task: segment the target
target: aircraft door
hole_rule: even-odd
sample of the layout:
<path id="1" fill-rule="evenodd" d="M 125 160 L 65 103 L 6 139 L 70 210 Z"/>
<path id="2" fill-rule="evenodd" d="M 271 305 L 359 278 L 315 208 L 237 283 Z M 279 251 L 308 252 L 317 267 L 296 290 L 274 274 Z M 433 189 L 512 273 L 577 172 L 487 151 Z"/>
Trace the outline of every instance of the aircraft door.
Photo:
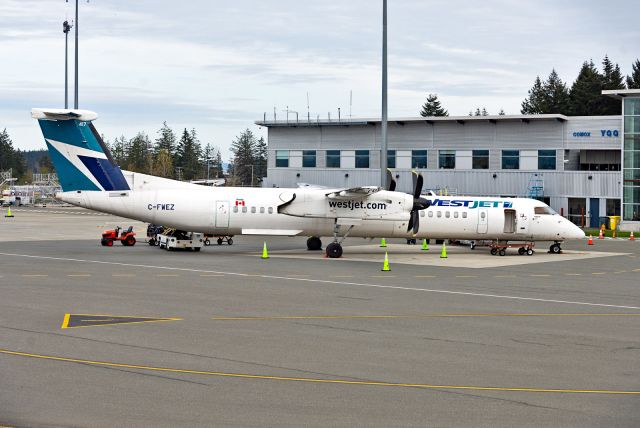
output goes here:
<path id="1" fill-rule="evenodd" d="M 529 235 L 529 229 L 530 221 L 532 220 L 526 211 L 519 211 L 517 221 L 517 225 L 518 229 L 516 233 Z"/>
<path id="2" fill-rule="evenodd" d="M 221 229 L 228 229 L 229 225 L 230 205 L 228 201 L 216 201 L 215 223 L 215 227 Z"/>
<path id="3" fill-rule="evenodd" d="M 477 232 L 480 234 L 486 234 L 488 231 L 488 210 L 484 209 L 480 209 L 478 213 L 478 219 Z"/>

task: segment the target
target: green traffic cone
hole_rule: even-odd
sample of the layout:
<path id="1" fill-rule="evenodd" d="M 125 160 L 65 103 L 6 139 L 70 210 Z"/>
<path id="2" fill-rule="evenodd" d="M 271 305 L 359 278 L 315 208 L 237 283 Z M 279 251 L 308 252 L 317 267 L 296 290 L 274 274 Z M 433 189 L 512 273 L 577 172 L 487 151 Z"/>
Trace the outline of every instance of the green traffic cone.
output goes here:
<path id="1" fill-rule="evenodd" d="M 264 243 L 263 250 L 261 258 L 263 259 L 267 259 L 269 258 L 267 250 L 267 245 L 265 241 Z"/>
<path id="2" fill-rule="evenodd" d="M 385 256 L 383 264 L 383 269 L 382 267 L 381 271 L 386 272 L 390 271 L 388 256 L 388 254 L 389 253 L 385 252 Z"/>
<path id="3" fill-rule="evenodd" d="M 422 248 L 420 248 L 424 251 L 428 251 L 429 249 L 427 241 L 427 239 L 423 239 Z"/>
<path id="4" fill-rule="evenodd" d="M 7 214 L 4 216 L 8 218 L 14 217 L 14 216 L 11 211 L 11 210 L 9 206 Z"/>
<path id="5" fill-rule="evenodd" d="M 442 249 L 440 257 L 442 259 L 446 259 L 447 257 L 446 249 L 446 245 L 443 241 Z"/>
<path id="6" fill-rule="evenodd" d="M 381 241 L 380 247 L 382 248 L 386 248 L 387 246 L 385 238 L 382 238 Z"/>

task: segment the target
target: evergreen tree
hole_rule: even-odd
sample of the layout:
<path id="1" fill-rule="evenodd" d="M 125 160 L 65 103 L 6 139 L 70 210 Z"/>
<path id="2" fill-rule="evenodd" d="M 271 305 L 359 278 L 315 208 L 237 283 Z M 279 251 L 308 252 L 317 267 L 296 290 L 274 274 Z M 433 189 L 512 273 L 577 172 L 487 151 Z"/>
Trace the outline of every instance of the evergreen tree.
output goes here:
<path id="1" fill-rule="evenodd" d="M 632 66 L 632 74 L 626 78 L 627 85 L 628 89 L 640 89 L 640 60 L 637 59 Z"/>
<path id="2" fill-rule="evenodd" d="M 442 117 L 449 116 L 448 111 L 444 109 L 441 105 L 441 103 L 438 99 L 437 94 L 429 94 L 426 101 L 423 105 L 420 114 L 423 117 L 433 117 L 431 116 Z"/>
<path id="3" fill-rule="evenodd" d="M 236 183 L 239 185 L 250 185 L 255 184 L 255 153 L 256 141 L 252 132 L 248 128 L 233 141 L 230 149 L 233 155 L 233 171 Z"/>
<path id="4" fill-rule="evenodd" d="M 582 66 L 578 76 L 576 80 L 573 84 L 570 91 L 570 106 L 571 114 L 577 116 L 599 115 L 602 114 L 602 96 L 601 92 L 604 86 L 604 77 L 597 69 L 592 61 L 587 62 L 585 61 Z"/>
<path id="5" fill-rule="evenodd" d="M 160 149 L 160 150 L 155 157 L 155 161 L 154 165 L 153 174 L 161 177 L 168 178 L 173 178 L 174 174 L 173 161 L 171 156 L 166 149 Z"/>
<path id="6" fill-rule="evenodd" d="M 476 110 L 474 114 L 474 116 L 482 116 L 482 113 L 479 107 L 477 108 L 476 109 Z"/>
<path id="7" fill-rule="evenodd" d="M 114 160 L 118 165 L 122 167 L 126 166 L 127 156 L 127 151 L 128 143 L 125 137 L 121 135 L 121 137 L 115 139 L 113 143 L 110 148 L 112 156 Z"/>
<path id="8" fill-rule="evenodd" d="M 201 156 L 201 148 L 194 128 L 190 132 L 185 128 L 178 143 L 176 158 L 176 167 L 182 168 L 181 178 L 184 180 L 191 180 L 197 177 L 201 170 L 200 160 Z"/>
<path id="9" fill-rule="evenodd" d="M 570 99 L 569 92 L 564 82 L 560 78 L 554 68 L 545 82 L 544 82 L 543 86 L 544 102 L 543 100 L 544 110 L 539 113 L 546 114 L 569 114 L 570 110 Z"/>
<path id="10" fill-rule="evenodd" d="M 173 130 L 168 126 L 166 120 L 158 132 L 158 138 L 155 140 L 154 153 L 157 156 L 161 150 L 165 150 L 172 158 L 175 156 L 176 146 L 176 136 Z"/>
<path id="11" fill-rule="evenodd" d="M 150 159 L 152 155 L 151 150 L 151 143 L 148 137 L 145 133 L 141 132 L 129 141 L 126 153 L 126 160 L 127 170 L 142 173 L 150 173 L 149 169 L 150 165 Z"/>
<path id="12" fill-rule="evenodd" d="M 489 114 L 485 107 L 483 107 L 481 112 L 481 116 L 488 116 Z"/>
<path id="13" fill-rule="evenodd" d="M 623 75 L 618 64 L 613 64 L 606 54 L 603 63 L 603 89 L 608 90 L 624 89 L 626 88 Z M 617 115 L 621 114 L 621 104 L 618 100 L 602 95 L 601 100 L 600 114 L 609 115 Z"/>
<path id="14" fill-rule="evenodd" d="M 256 169 L 255 174 L 257 178 L 257 182 L 261 183 L 263 179 L 267 176 L 267 161 L 268 157 L 267 144 L 263 136 L 256 142 L 255 152 L 255 156 Z"/>
<path id="15" fill-rule="evenodd" d="M 26 160 L 24 154 L 19 150 L 15 150 L 11 139 L 6 129 L 4 129 L 0 134 L 0 171 L 12 169 L 12 175 L 17 178 L 23 178 L 26 171 Z"/>
<path id="16" fill-rule="evenodd" d="M 215 146 L 210 143 L 208 143 L 205 147 L 202 153 L 203 177 L 209 176 L 209 178 L 223 178 L 221 155 L 219 149 Z"/>
<path id="17" fill-rule="evenodd" d="M 504 109 L 501 108 L 500 112 L 497 114 L 500 116 L 505 116 L 505 114 Z"/>
<path id="18" fill-rule="evenodd" d="M 534 83 L 533 87 L 528 91 L 528 97 L 522 102 L 521 107 L 521 114 L 541 114 L 547 111 L 546 104 L 546 98 L 545 93 L 542 82 L 539 76 L 537 76 Z"/>

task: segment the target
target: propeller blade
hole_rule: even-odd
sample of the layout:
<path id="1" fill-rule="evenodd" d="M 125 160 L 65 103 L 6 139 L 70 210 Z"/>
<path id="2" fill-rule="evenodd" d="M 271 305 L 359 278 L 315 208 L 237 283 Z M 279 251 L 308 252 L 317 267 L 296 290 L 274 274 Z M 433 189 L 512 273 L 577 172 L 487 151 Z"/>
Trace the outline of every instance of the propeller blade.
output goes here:
<path id="1" fill-rule="evenodd" d="M 421 194 L 424 180 L 422 174 L 417 174 L 416 180 L 414 183 L 414 199 L 419 199 Z"/>
<path id="2" fill-rule="evenodd" d="M 418 173 L 414 170 L 412 170 L 412 189 L 414 190 L 413 193 L 415 196 L 415 190 L 417 185 L 417 181 Z"/>
<path id="3" fill-rule="evenodd" d="M 408 222 L 407 232 L 410 232 L 414 227 L 414 217 L 413 215 L 414 211 L 411 211 L 410 215 L 409 224 Z"/>
<path id="4" fill-rule="evenodd" d="M 419 227 L 419 211 L 412 211 L 413 226 L 413 233 L 414 235 L 418 233 Z"/>
<path id="5" fill-rule="evenodd" d="M 389 169 L 387 169 L 387 181 L 389 185 L 388 191 L 395 191 L 397 183 L 393 176 L 392 171 Z"/>

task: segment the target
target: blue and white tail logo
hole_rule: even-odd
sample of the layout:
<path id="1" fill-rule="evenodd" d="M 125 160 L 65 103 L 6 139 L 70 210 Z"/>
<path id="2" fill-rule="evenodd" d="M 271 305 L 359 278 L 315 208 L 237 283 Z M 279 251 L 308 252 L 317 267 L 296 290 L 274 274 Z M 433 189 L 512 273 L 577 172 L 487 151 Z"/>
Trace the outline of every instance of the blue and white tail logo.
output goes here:
<path id="1" fill-rule="evenodd" d="M 32 109 L 32 117 L 38 120 L 61 185 L 64 191 L 89 190 L 96 191 L 131 190 L 120 169 L 113 160 L 106 146 L 97 132 L 91 121 L 98 117 L 94 112 L 78 110 L 38 109 Z"/>

